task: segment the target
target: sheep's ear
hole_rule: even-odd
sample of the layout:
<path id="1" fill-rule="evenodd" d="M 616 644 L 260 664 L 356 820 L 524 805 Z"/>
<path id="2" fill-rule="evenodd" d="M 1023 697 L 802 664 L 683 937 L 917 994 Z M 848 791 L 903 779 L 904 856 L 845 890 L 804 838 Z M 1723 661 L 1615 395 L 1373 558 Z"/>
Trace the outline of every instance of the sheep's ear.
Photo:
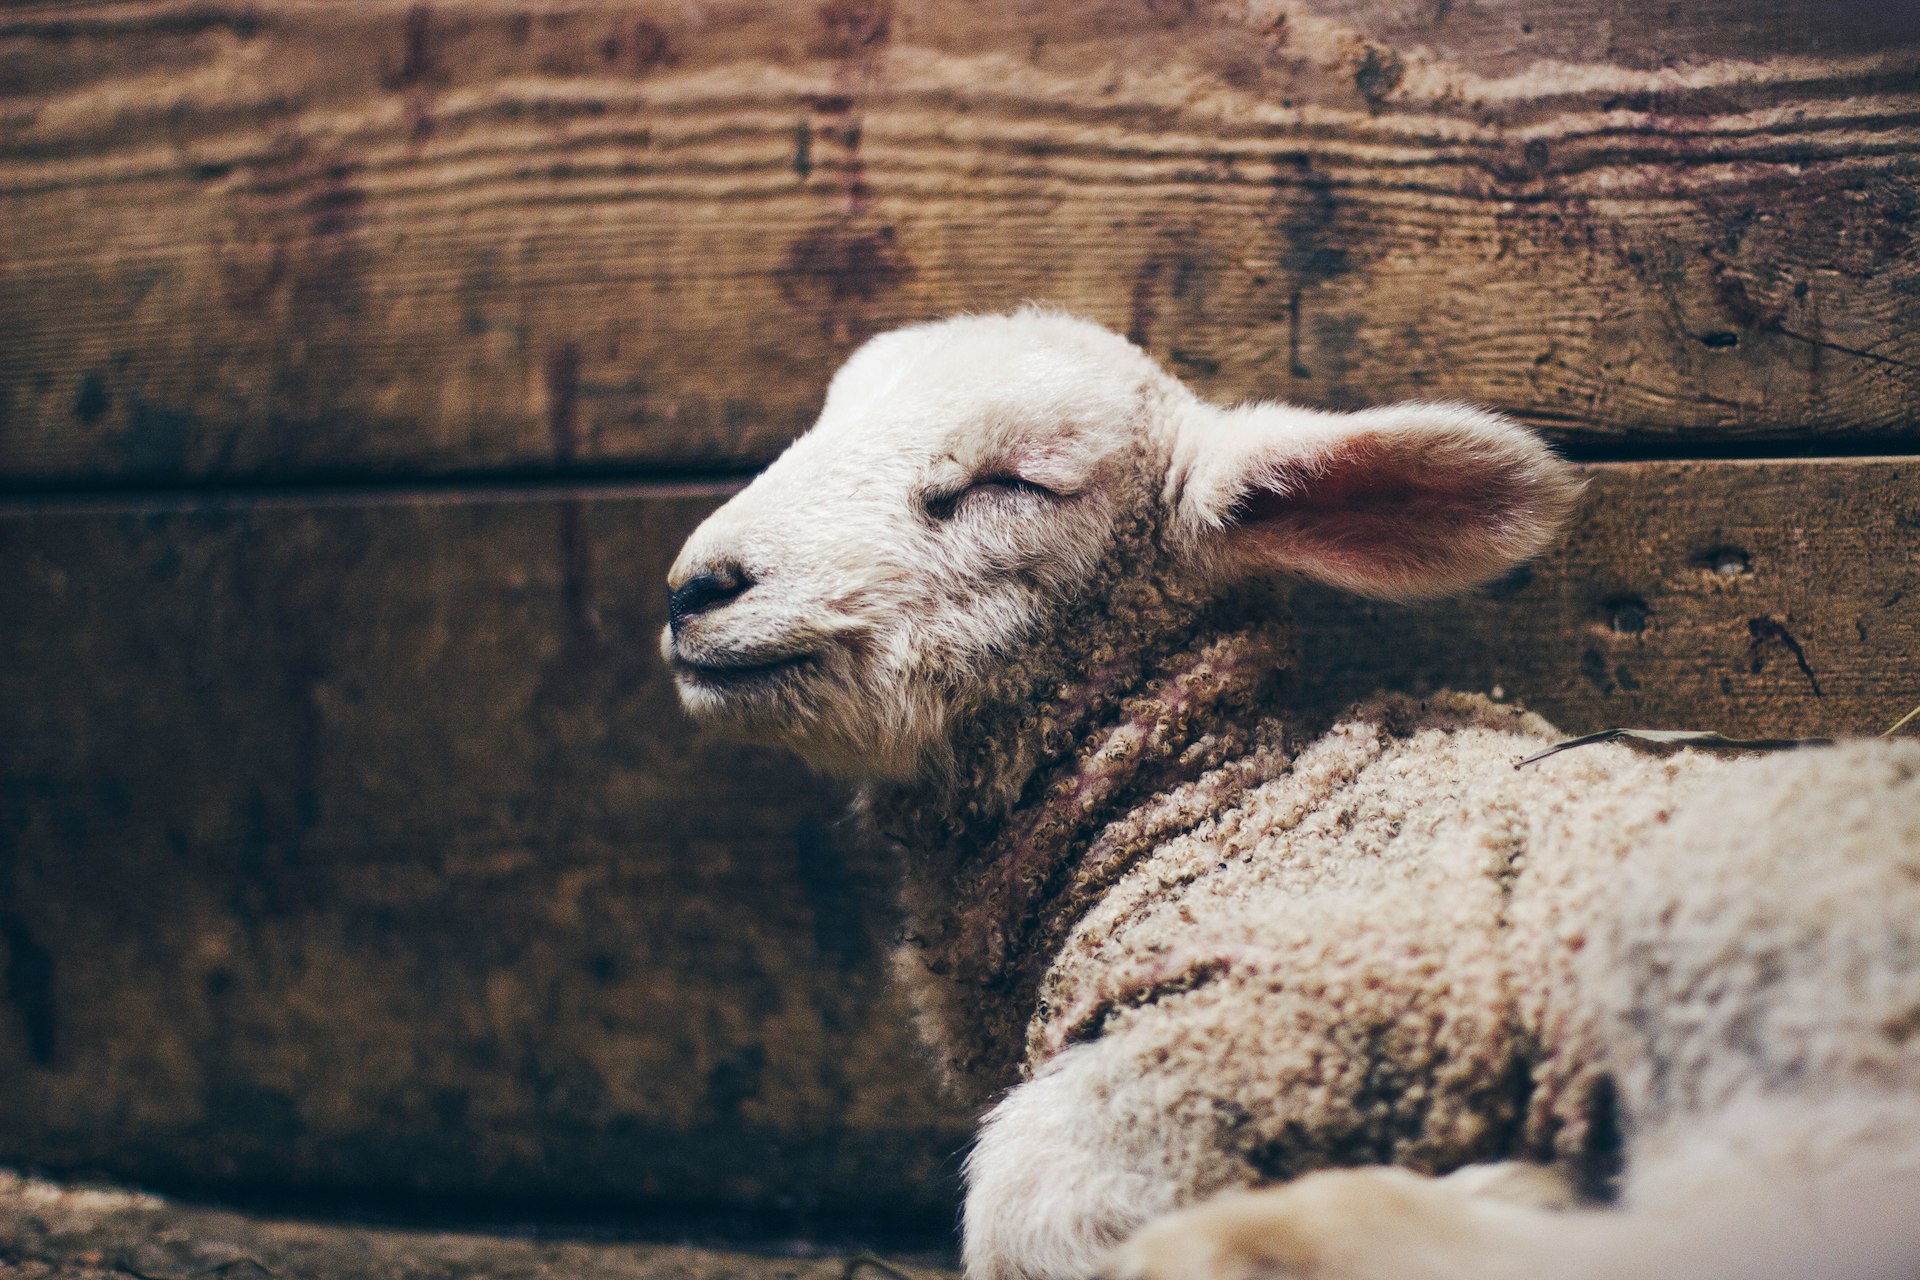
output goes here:
<path id="1" fill-rule="evenodd" d="M 1182 430 L 1174 471 L 1181 520 L 1204 564 L 1230 575 L 1289 570 L 1367 596 L 1405 600 L 1459 590 L 1493 576 L 1539 551 L 1559 527 L 1581 487 L 1570 469 L 1527 430 L 1496 415 L 1452 404 L 1405 404 L 1353 414 L 1329 414 L 1268 404 L 1197 413 Z"/>

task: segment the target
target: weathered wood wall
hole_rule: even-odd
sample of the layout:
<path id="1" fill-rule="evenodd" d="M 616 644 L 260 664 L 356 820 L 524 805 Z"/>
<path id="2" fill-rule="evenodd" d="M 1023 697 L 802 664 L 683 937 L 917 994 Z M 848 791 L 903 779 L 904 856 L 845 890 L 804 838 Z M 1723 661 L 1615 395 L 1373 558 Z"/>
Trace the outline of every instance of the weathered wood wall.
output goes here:
<path id="1" fill-rule="evenodd" d="M 0 517 L 0 707 L 0 933 L 8 963 L 0 1036 L 0 1157 L 175 1181 L 666 1203 L 757 1203 L 841 1216 L 873 1204 L 922 1223 L 945 1212 L 940 1165 L 964 1119 L 928 1098 L 901 1013 L 885 995 L 878 951 L 889 936 L 887 876 L 838 834 L 845 797 L 765 753 L 710 748 L 682 721 L 656 649 L 667 560 L 713 498 L 651 494 L 624 500 L 446 501 Z"/>
<path id="2" fill-rule="evenodd" d="M 1339 406 L 1443 394 L 1507 407 L 1594 463 L 1589 498 L 1564 549 L 1466 601 L 1405 611 L 1298 593 L 1305 686 L 1321 712 L 1377 686 L 1500 688 L 1579 731 L 1627 721 L 1770 733 L 1875 732 L 1920 698 L 1920 277 L 1920 24 L 1906 7 L 1844 1 L 1108 0 L 310 3 L 144 0 L 7 6 L 0 14 L 0 965 L 0 1158 L 190 1184 L 497 1196 L 525 1203 L 720 1205 L 942 1222 L 965 1117 L 935 1098 L 881 974 L 888 876 L 838 826 L 841 795 L 780 758 L 700 741 L 679 719 L 654 654 L 664 563 L 703 511 L 806 424 L 832 366 L 866 334 L 901 321 L 1040 298 L 1122 328 L 1207 392 Z"/>

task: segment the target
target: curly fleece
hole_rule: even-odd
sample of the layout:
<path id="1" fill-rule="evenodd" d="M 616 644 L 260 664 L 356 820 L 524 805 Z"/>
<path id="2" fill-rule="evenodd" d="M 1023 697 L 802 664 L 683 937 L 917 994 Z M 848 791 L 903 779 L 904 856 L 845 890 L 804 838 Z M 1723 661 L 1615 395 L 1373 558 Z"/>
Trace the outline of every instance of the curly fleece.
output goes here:
<path id="1" fill-rule="evenodd" d="M 1602 897 L 1626 855 L 1668 822 L 1682 798 L 1726 764 L 1691 752 L 1656 760 L 1613 745 L 1564 754 L 1519 771 L 1514 763 L 1556 736 L 1540 718 L 1474 696 L 1378 697 L 1303 748 L 1286 714 L 1286 633 L 1269 600 L 1183 609 L 1139 581 L 1121 587 L 1051 655 L 1044 649 L 974 717 L 961 782 L 871 791 L 868 818 L 909 847 L 908 925 L 898 961 L 937 1055 L 962 1092 L 980 1101 L 1036 1073 L 1068 1046 L 1121 1037 L 1206 1138 L 1182 1144 L 1202 1166 L 1177 1172 L 1191 1193 L 1333 1165 L 1395 1163 L 1437 1171 L 1495 1157 L 1553 1160 L 1598 1187 L 1619 1155 L 1616 1085 L 1595 1044 L 1606 1009 L 1581 991 L 1577 964 Z"/>

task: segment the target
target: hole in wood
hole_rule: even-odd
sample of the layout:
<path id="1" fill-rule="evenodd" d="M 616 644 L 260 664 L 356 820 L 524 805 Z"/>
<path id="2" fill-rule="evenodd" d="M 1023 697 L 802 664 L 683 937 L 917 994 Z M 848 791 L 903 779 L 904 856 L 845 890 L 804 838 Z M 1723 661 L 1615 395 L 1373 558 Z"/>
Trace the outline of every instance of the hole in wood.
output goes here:
<path id="1" fill-rule="evenodd" d="M 1649 609 L 1643 600 L 1635 596 L 1621 596 L 1612 598 L 1602 603 L 1602 610 L 1608 629 L 1617 634 L 1636 635 L 1643 633 L 1648 625 Z"/>
<path id="2" fill-rule="evenodd" d="M 1749 554 L 1744 549 L 1734 546 L 1715 546 L 1696 553 L 1691 560 L 1692 565 L 1697 569 L 1725 577 L 1750 575 L 1753 571 Z"/>

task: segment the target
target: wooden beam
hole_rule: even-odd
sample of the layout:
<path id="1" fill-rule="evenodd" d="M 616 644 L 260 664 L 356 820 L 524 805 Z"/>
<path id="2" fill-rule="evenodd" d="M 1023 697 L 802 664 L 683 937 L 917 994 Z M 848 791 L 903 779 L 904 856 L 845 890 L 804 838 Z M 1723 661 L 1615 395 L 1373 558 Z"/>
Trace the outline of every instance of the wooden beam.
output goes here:
<path id="1" fill-rule="evenodd" d="M 180 1184 L 792 1206 L 944 1222 L 965 1116 L 939 1103 L 883 976 L 890 873 L 841 826 L 843 795 L 780 757 L 706 741 L 681 719 L 655 652 L 669 556 L 723 491 L 634 488 L 475 501 L 385 500 L 37 511 L 15 502 L 0 523 L 0 970 L 0 1162 L 96 1169 Z M 1299 593 L 1303 699 L 1315 715 L 1381 685 L 1500 687 L 1576 732 L 1629 723 L 1773 734 L 1876 732 L 1920 699 L 1920 461 L 1837 460 L 1593 466 L 1588 498 L 1565 544 L 1523 573 L 1466 600 L 1409 611 Z"/>
<path id="2" fill-rule="evenodd" d="M 1035 6 L 1008 0 L 761 0 L 753 4 L 262 3 L 44 4 L 0 18 L 0 313 L 0 482 L 16 486 L 424 473 L 569 473 L 748 466 L 765 460 L 809 421 L 830 370 L 866 334 L 904 321 L 1037 299 L 1086 313 L 1137 338 L 1207 393 L 1343 407 L 1407 396 L 1453 396 L 1511 409 L 1585 451 L 1716 451 L 1810 440 L 1822 449 L 1915 444 L 1920 389 L 1920 85 L 1912 73 L 1920 34 L 1897 6 L 1833 0 L 1788 3 L 1512 0 L 1384 6 L 1333 0 L 1228 5 L 1210 0 Z"/>

